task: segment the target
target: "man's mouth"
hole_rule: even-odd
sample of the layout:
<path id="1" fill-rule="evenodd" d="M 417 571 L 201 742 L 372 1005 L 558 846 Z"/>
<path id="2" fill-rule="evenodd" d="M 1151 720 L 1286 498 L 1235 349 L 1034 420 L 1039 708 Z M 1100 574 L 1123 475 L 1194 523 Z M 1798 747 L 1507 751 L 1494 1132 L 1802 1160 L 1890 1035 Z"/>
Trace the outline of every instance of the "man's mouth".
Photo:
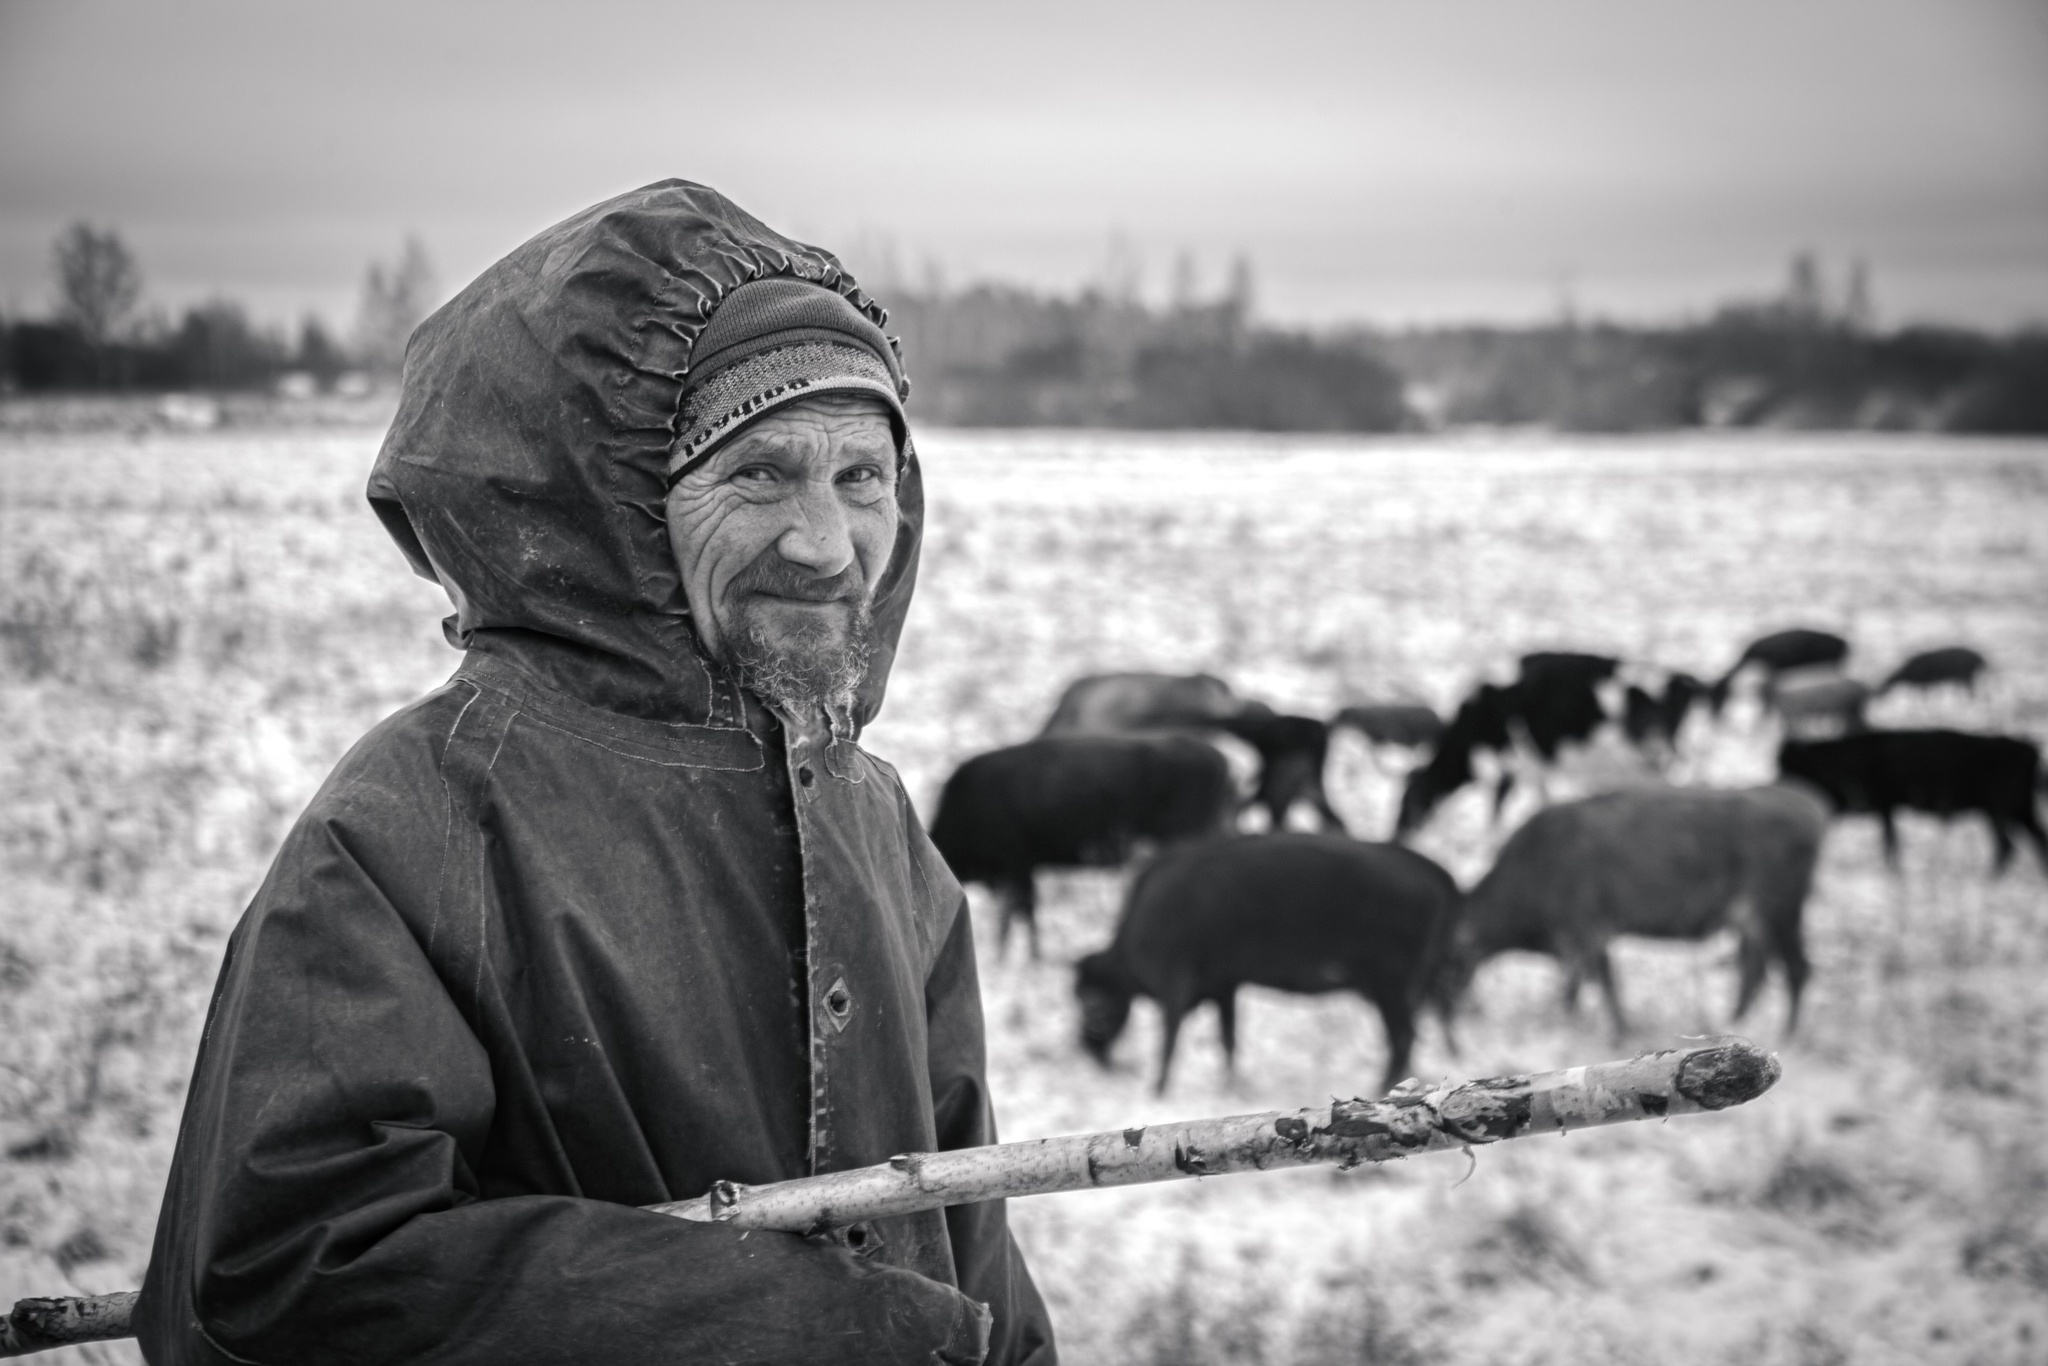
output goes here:
<path id="1" fill-rule="evenodd" d="M 835 605 L 850 606 L 850 601 L 844 594 L 835 592 L 825 596 L 815 596 L 799 593 L 780 592 L 756 589 L 748 595 L 755 599 L 778 605 L 791 605 L 801 607 L 822 607 Z"/>

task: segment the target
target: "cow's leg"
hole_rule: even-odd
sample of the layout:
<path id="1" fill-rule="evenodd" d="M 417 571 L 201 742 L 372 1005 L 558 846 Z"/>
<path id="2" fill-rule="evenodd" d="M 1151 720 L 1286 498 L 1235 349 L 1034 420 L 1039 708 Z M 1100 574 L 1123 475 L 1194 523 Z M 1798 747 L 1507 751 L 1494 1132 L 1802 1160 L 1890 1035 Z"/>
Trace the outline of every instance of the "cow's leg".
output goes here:
<path id="1" fill-rule="evenodd" d="M 2031 795 L 2022 804 L 2017 817 L 2017 823 L 2021 829 L 2032 841 L 2045 871 L 2048 871 L 2048 830 L 2044 830 Z"/>
<path id="2" fill-rule="evenodd" d="M 1177 1001 L 1162 1001 L 1163 1024 L 1160 1063 L 1154 1093 L 1161 1095 L 1165 1093 L 1180 1026 L 1186 1012 L 1186 1007 Z"/>
<path id="3" fill-rule="evenodd" d="M 1300 785 L 1293 773 L 1288 771 L 1278 771 L 1279 765 L 1268 765 L 1272 782 L 1264 797 L 1270 816 L 1270 829 L 1276 833 L 1287 831 L 1288 818 L 1300 794 Z"/>
<path id="4" fill-rule="evenodd" d="M 1322 791 L 1320 776 L 1304 756 L 1292 755 L 1273 766 L 1274 785 L 1272 794 L 1274 830 L 1286 829 L 1286 820 L 1298 803 L 1306 799 L 1318 815 L 1343 830 L 1342 822 L 1334 820 Z"/>
<path id="5" fill-rule="evenodd" d="M 1810 976 L 1810 964 L 1804 949 L 1800 915 L 1795 911 L 1793 915 L 1777 917 L 1772 923 L 1775 952 L 1783 968 L 1788 996 L 1788 1010 L 1786 1032 L 1788 1039 L 1795 1033 L 1798 1025 L 1803 989 Z"/>
<path id="6" fill-rule="evenodd" d="M 1035 876 L 1027 874 L 1021 884 L 1021 909 L 1029 939 L 1029 949 L 1032 962 L 1041 961 L 1040 933 L 1036 912 Z"/>
<path id="7" fill-rule="evenodd" d="M 1733 1013 L 1734 1020 L 1740 1020 L 1749 1009 L 1767 977 L 1768 959 L 1767 948 L 1758 929 L 1753 926 L 1744 926 L 1738 947 L 1739 982 L 1737 999 Z"/>
<path id="8" fill-rule="evenodd" d="M 1214 998 L 1218 1014 L 1219 1029 L 1226 1067 L 1226 1074 L 1235 1077 L 1236 1023 L 1235 988 L 1228 988 Z"/>
<path id="9" fill-rule="evenodd" d="M 1894 811 L 1888 806 L 1879 809 L 1878 814 L 1880 821 L 1885 861 L 1889 869 L 1895 872 L 1899 869 L 1899 844 Z"/>
<path id="10" fill-rule="evenodd" d="M 2007 823 L 1995 811 L 1986 811 L 1994 843 L 1994 876 L 2003 875 L 2007 870 L 2014 854 L 2014 842 L 2007 828 Z"/>
<path id="11" fill-rule="evenodd" d="M 997 946 L 998 962 L 1005 958 L 1013 920 L 1022 919 L 1033 942 L 1033 956 L 1036 957 L 1035 887 L 1032 874 L 1028 871 L 1020 876 L 1007 875 L 992 883 L 991 887 L 996 896 L 1000 915 Z"/>
<path id="12" fill-rule="evenodd" d="M 1006 958 L 1012 920 L 1014 916 L 1012 883 L 1001 881 L 990 884 L 997 903 L 998 923 L 996 942 L 996 957 L 999 962 Z"/>
<path id="13" fill-rule="evenodd" d="M 1576 1015 L 1584 973 L 1582 966 L 1576 956 L 1567 955 L 1562 964 L 1565 974 L 1565 979 L 1562 991 L 1562 1005 L 1566 1015 Z"/>
<path id="14" fill-rule="evenodd" d="M 1381 1089 L 1383 1095 L 1408 1076 L 1415 1035 L 1412 1013 L 1404 1006 L 1392 1006 L 1378 1002 L 1374 1002 L 1383 1022 L 1388 1048 L 1388 1059 Z"/>
<path id="15" fill-rule="evenodd" d="M 1293 805 L 1291 798 L 1277 796 L 1269 799 L 1265 802 L 1269 820 L 1269 832 L 1278 833 L 1287 831 L 1287 819 Z"/>
<path id="16" fill-rule="evenodd" d="M 1601 990 L 1607 1006 L 1616 1040 L 1624 1039 L 1627 1033 L 1627 1024 L 1619 997 L 1607 948 L 1603 945 L 1591 954 L 1589 965 L 1593 976 Z"/>

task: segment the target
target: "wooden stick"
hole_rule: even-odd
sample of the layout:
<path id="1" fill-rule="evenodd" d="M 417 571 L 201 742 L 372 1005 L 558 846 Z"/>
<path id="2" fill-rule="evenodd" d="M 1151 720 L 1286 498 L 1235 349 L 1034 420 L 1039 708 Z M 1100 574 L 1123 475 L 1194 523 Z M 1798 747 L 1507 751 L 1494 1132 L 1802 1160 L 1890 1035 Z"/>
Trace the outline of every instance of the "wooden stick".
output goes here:
<path id="1" fill-rule="evenodd" d="M 132 1336 L 131 1317 L 139 1292 L 128 1291 L 104 1295 L 72 1298 L 28 1298 L 17 1301 L 7 1318 L 0 1322 L 0 1357 L 21 1356 L 67 1346 Z"/>
<path id="2" fill-rule="evenodd" d="M 1641 1055 L 1637 1058 L 1528 1076 L 1485 1079 L 1427 1089 L 1411 1082 L 1384 1099 L 1337 1101 L 1324 1107 L 1164 1124 L 950 1151 L 901 1155 L 884 1164 L 752 1187 L 720 1180 L 704 1197 L 648 1208 L 678 1217 L 755 1229 L 809 1232 L 871 1219 L 987 1200 L 1316 1164 L 1345 1167 L 1536 1134 L 1728 1108 L 1762 1094 L 1781 1074 L 1777 1059 L 1743 1040 L 1724 1040 L 1709 1046 Z"/>
<path id="3" fill-rule="evenodd" d="M 1782 1072 L 1775 1057 L 1738 1038 L 1555 1072 L 1424 1087 L 1411 1081 L 1382 1100 L 1348 1100 L 1308 1109 L 1154 1125 L 943 1152 L 904 1154 L 880 1165 L 757 1186 L 719 1181 L 701 1198 L 646 1207 L 654 1213 L 745 1228 L 810 1233 L 865 1220 L 1003 1198 L 1328 1163 L 1342 1168 L 1531 1135 L 1724 1109 L 1747 1102 L 1772 1087 Z M 0 1358 L 129 1335 L 134 1292 L 95 1297 L 21 1300 L 0 1327 Z"/>

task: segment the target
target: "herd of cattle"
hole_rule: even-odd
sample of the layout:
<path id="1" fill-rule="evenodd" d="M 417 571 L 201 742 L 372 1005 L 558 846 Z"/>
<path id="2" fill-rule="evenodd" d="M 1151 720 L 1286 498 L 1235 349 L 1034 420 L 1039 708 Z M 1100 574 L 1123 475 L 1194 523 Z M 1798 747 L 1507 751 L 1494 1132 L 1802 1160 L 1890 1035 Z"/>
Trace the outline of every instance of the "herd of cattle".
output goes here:
<path id="1" fill-rule="evenodd" d="M 1715 683 L 1589 653 L 1526 654 L 1509 684 L 1481 683 L 1448 720 L 1415 703 L 1351 705 L 1328 720 L 1277 713 L 1208 675 L 1114 674 L 1076 680 L 1036 739 L 967 759 L 943 786 L 930 836 L 960 881 L 986 885 L 1001 907 L 999 947 L 1020 919 L 1038 955 L 1034 876 L 1039 869 L 1116 867 L 1142 855 L 1111 944 L 1077 964 L 1083 1046 L 1105 1063 L 1139 994 L 1158 1002 L 1165 1020 L 1157 1086 L 1165 1088 L 1181 1022 L 1204 1001 L 1216 1004 L 1226 1058 L 1235 1053 L 1235 992 L 1244 984 L 1304 993 L 1355 990 L 1379 1010 L 1388 1042 L 1387 1085 L 1406 1075 L 1418 1011 L 1434 1009 L 1449 1036 L 1456 1007 L 1485 959 L 1512 948 L 1550 954 L 1565 968 L 1567 1009 L 1587 978 L 1599 985 L 1617 1034 L 1626 1027 L 1607 951 L 1617 935 L 1697 940 L 1731 929 L 1738 940 L 1737 1018 L 1752 1004 L 1773 962 L 1787 983 L 1789 1032 L 1809 973 L 1800 922 L 1830 815 L 1876 814 L 1890 860 L 1897 861 L 1896 812 L 1979 813 L 1989 821 L 2001 872 L 2024 834 L 2048 868 L 2048 842 L 2035 805 L 2044 785 L 2038 745 L 2026 739 L 1941 729 L 1873 730 L 1864 717 L 1872 697 L 1899 687 L 1974 689 L 1986 660 L 1960 646 L 1915 655 L 1874 688 L 1844 672 L 1848 642 L 1828 632 L 1792 629 L 1755 640 Z M 1543 792 L 1567 752 L 1611 732 L 1657 771 L 1672 762 L 1684 723 L 1697 705 L 1716 718 L 1746 680 L 1782 722 L 1778 783 L 1740 790 L 1647 783 L 1543 807 L 1508 837 L 1489 871 L 1469 889 L 1405 843 L 1452 793 L 1489 775 L 1494 820 L 1518 783 Z M 1354 839 L 1324 793 L 1323 773 L 1333 730 L 1413 753 L 1391 842 Z M 1248 798 L 1216 740 L 1229 735 L 1257 754 L 1258 771 Z M 1263 808 L 1268 833 L 1238 834 L 1241 814 Z M 1289 815 L 1304 805 L 1322 830 L 1290 832 Z"/>

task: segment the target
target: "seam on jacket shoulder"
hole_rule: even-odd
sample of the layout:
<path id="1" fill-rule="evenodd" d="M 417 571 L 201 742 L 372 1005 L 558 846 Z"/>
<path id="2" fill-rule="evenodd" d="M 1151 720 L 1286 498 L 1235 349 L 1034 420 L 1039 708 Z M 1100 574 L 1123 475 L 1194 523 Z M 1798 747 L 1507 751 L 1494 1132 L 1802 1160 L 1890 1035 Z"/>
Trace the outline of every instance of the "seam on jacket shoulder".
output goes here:
<path id="1" fill-rule="evenodd" d="M 743 772 L 758 771 L 763 765 L 759 739 L 744 727 L 687 723 L 636 722 L 630 718 L 604 718 L 593 708 L 527 680 L 517 679 L 516 671 L 488 657 L 472 654 L 457 675 L 464 683 L 491 693 L 528 720 L 623 757 L 661 766 Z M 652 754 L 686 752 L 694 740 L 705 735 L 722 739 L 744 734 L 753 748 L 752 763 L 743 766 L 657 758 Z M 551 709 L 567 706 L 572 713 L 561 720 L 548 720 Z M 712 711 L 716 713 L 721 699 L 713 693 Z M 654 732 L 643 737 L 635 729 Z M 518 680 L 508 686 L 507 674 Z"/>
<path id="2" fill-rule="evenodd" d="M 444 797 L 445 812 L 443 842 L 437 877 L 435 906 L 428 930 L 426 949 L 431 954 L 436 940 L 447 884 L 447 862 L 452 843 L 455 808 L 453 796 L 448 783 L 448 751 L 453 746 L 461 725 L 469 709 L 482 695 L 483 689 L 472 681 L 472 696 L 461 708 L 446 734 L 438 768 Z"/>
<path id="3" fill-rule="evenodd" d="M 480 1009 L 482 979 L 487 961 L 486 946 L 490 899 L 483 891 L 489 882 L 488 873 L 489 845 L 487 840 L 479 839 L 477 843 L 478 877 L 476 956 L 476 967 L 472 990 L 472 1006 Z M 510 712 L 502 725 L 497 743 L 483 773 L 478 780 L 479 799 L 502 752 L 513 724 L 522 714 L 515 709 Z"/>
<path id="4" fill-rule="evenodd" d="M 765 759 L 760 756 L 756 739 L 756 763 L 744 767 L 716 763 L 694 762 L 682 759 L 659 759 L 617 748 L 603 741 L 551 722 L 532 712 L 515 709 L 514 718 L 521 719 L 628 759 L 661 767 L 732 772 L 755 772 L 765 767 Z M 734 728 L 704 727 L 723 735 L 743 734 L 753 739 L 752 733 Z"/>

